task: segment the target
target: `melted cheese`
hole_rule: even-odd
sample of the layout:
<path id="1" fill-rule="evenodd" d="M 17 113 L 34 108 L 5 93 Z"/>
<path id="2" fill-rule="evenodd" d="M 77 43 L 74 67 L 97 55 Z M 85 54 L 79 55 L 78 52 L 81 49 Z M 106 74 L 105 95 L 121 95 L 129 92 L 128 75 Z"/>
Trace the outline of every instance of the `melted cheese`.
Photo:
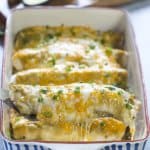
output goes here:
<path id="1" fill-rule="evenodd" d="M 12 75 L 11 82 L 13 84 L 26 84 L 37 85 L 35 84 L 43 85 L 47 85 L 54 84 L 59 85 L 72 83 L 79 82 L 95 82 L 101 84 L 115 84 L 121 87 L 125 88 L 126 86 L 127 74 L 126 70 L 118 68 L 107 68 L 101 69 L 96 67 L 86 68 L 81 69 L 77 67 L 69 68 L 68 67 L 66 68 L 64 64 L 60 64 L 58 68 L 50 68 L 44 69 L 46 68 L 40 69 L 32 69 L 25 71 L 24 71 L 17 73 L 13 76 Z"/>
<path id="2" fill-rule="evenodd" d="M 121 140 L 123 136 L 125 133 L 126 126 L 122 122 L 117 120 L 113 118 L 102 118 L 94 119 L 90 122 L 86 124 L 75 124 L 67 122 L 58 122 L 60 123 L 54 126 L 49 126 L 38 121 L 35 121 L 29 120 L 19 115 L 12 111 L 11 112 L 11 122 L 13 130 L 13 137 L 16 139 L 20 139 L 22 138 L 26 140 L 31 140 L 35 139 L 42 140 L 46 140 L 57 141 L 55 140 L 62 141 L 103 141 L 114 140 L 116 139 Z"/>
<path id="3" fill-rule="evenodd" d="M 14 139 L 25 139 L 30 140 L 34 139 L 56 141 L 98 141 L 119 140 L 123 138 L 126 133 L 126 129 L 129 128 L 129 134 L 131 139 L 133 138 L 135 130 L 135 118 L 139 107 L 139 103 L 133 95 L 118 87 L 124 88 L 125 90 L 127 83 L 127 70 L 125 69 L 127 58 L 127 52 L 114 48 L 122 48 L 121 45 L 123 41 L 121 34 L 110 32 L 100 33 L 88 27 L 80 26 L 67 27 L 62 25 L 57 27 L 42 26 L 30 27 L 19 32 L 16 37 L 12 59 L 14 70 L 10 82 L 10 87 L 9 91 L 11 100 L 20 112 L 20 115 L 13 111 L 10 112 L 10 119 L 12 127 Z M 23 117 L 21 114 L 30 115 L 35 115 L 34 120 Z"/>
<path id="4" fill-rule="evenodd" d="M 42 49 L 37 49 L 37 52 L 33 49 L 25 49 L 15 53 L 13 56 L 13 66 L 14 66 L 16 70 L 22 70 L 34 68 L 48 68 L 52 67 L 57 68 L 57 66 L 62 64 L 62 63 L 67 65 L 68 61 L 69 62 L 73 64 L 78 64 L 80 68 L 84 66 L 88 67 L 92 67 L 96 65 L 101 68 L 108 67 L 114 67 L 119 68 L 120 66 L 117 62 L 118 58 L 117 54 L 120 56 L 125 56 L 125 53 L 121 52 L 117 50 L 112 50 L 111 55 L 111 57 L 108 57 L 104 48 L 102 48 L 97 42 L 90 40 L 86 39 L 88 40 L 69 38 L 65 38 L 60 41 L 58 41 L 51 45 Z"/>
<path id="5" fill-rule="evenodd" d="M 14 102 L 16 106 L 17 106 L 21 113 L 26 114 L 37 114 L 37 118 L 43 122 L 53 124 L 57 123 L 60 121 L 82 122 L 91 120 L 93 118 L 100 117 L 98 111 L 106 112 L 111 114 L 115 117 L 121 120 L 128 126 L 130 126 L 130 128 L 134 128 L 134 119 L 136 115 L 137 109 L 139 105 L 133 101 L 135 101 L 133 96 L 121 89 L 112 86 L 92 84 L 78 83 L 68 85 L 60 86 L 43 86 L 45 87 L 40 86 L 20 85 L 12 85 L 10 88 L 10 97 Z M 127 108 L 129 104 L 133 108 Z M 27 105 L 25 106 L 19 107 L 23 104 Z M 26 110 L 21 107 L 27 108 Z M 44 89 L 44 93 L 42 92 Z M 131 103 L 132 100 L 132 105 Z"/>

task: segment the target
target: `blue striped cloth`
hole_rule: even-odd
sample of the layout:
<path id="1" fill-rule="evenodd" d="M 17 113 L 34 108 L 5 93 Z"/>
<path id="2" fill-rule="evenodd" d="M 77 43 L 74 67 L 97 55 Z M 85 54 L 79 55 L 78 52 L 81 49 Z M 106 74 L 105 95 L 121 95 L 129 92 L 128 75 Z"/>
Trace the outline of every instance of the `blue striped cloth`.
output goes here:
<path id="1" fill-rule="evenodd" d="M 1 138 L 0 141 L 0 150 L 52 150 L 52 149 L 44 147 L 39 145 L 40 146 L 36 145 L 32 144 L 33 145 L 22 144 L 21 146 L 17 144 L 12 145 L 11 143 L 5 141 L 4 143 L 4 147 L 3 148 L 3 143 Z M 148 145 L 147 143 L 146 148 L 145 146 L 145 143 L 140 143 L 142 144 L 136 143 L 132 145 L 129 143 L 128 143 L 124 145 L 120 145 L 122 144 L 117 145 L 113 144 L 109 146 L 105 146 L 102 150 L 146 150 L 150 150 L 150 141 L 148 141 Z M 65 150 L 62 145 L 61 150 Z M 5 146 L 6 149 L 4 149 Z M 145 149 L 143 148 L 145 147 L 145 148 Z"/>

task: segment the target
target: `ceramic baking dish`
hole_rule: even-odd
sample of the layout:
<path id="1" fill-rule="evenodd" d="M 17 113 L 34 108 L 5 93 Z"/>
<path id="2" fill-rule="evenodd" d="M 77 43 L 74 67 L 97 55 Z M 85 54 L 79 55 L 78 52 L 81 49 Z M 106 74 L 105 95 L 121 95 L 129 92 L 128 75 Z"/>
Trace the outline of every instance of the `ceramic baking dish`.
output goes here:
<path id="1" fill-rule="evenodd" d="M 22 9 L 13 11 L 9 18 L 7 22 L 5 45 L 2 76 L 1 85 L 2 89 L 8 89 L 8 83 L 10 79 L 12 72 L 12 68 L 11 57 L 13 50 L 13 43 L 15 35 L 18 31 L 26 27 L 38 25 L 47 25 L 56 26 L 61 24 L 68 25 L 84 25 L 89 26 L 95 29 L 104 31 L 108 30 L 112 30 L 124 32 L 125 36 L 125 45 L 124 49 L 128 51 L 129 55 L 127 62 L 127 67 L 129 75 L 128 85 L 132 89 L 136 96 L 142 103 L 141 109 L 137 117 L 136 126 L 136 133 L 133 141 L 127 141 L 91 142 L 65 142 L 59 141 L 55 142 L 47 141 L 18 141 L 12 140 L 7 137 L 7 131 L 9 128 L 9 117 L 7 112 L 9 108 L 3 101 L 4 100 L 2 97 L 1 106 L 1 132 L 4 143 L 5 150 L 46 150 L 50 149 L 55 150 L 84 150 L 82 149 L 91 150 L 144 150 L 145 145 L 148 137 L 149 132 L 148 125 L 148 118 L 146 100 L 141 68 L 138 51 L 135 42 L 135 37 L 127 13 L 121 10 L 93 8 L 79 9 L 53 8 L 45 7 L 43 8 L 36 8 Z"/>

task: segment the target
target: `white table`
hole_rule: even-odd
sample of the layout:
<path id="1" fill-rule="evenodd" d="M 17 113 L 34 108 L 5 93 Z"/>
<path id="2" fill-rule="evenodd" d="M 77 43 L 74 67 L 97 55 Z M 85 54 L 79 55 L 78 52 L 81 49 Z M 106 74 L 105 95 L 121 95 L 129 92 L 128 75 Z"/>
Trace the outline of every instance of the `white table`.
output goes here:
<path id="1" fill-rule="evenodd" d="M 130 6 L 124 7 L 127 8 L 129 10 L 129 14 L 136 34 L 137 42 L 137 46 L 138 44 L 141 60 L 144 76 L 145 83 L 147 94 L 148 99 L 149 115 L 150 113 L 150 4 L 149 6 L 150 2 L 147 1 L 144 5 L 142 3 L 140 7 L 143 6 L 143 7 L 139 9 L 133 9 L 133 7 L 135 8 L 135 6 Z M 2 48 L 0 48 L 0 71 L 1 73 L 2 55 Z M 150 150 L 150 138 L 146 146 L 146 150 Z M 0 150 L 3 150 L 3 148 L 1 148 L 1 143 L 0 145 Z M 136 5 L 136 7 L 139 7 L 139 5 Z M 146 7 L 145 5 L 146 3 Z"/>

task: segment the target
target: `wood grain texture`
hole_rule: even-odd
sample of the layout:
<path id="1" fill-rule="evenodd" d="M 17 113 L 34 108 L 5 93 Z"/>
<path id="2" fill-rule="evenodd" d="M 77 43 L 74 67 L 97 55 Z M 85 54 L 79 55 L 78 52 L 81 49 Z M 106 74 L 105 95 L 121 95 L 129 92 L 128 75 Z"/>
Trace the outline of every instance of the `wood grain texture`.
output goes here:
<path id="1" fill-rule="evenodd" d="M 97 6 L 95 7 L 103 6 L 109 6 L 109 7 L 113 6 L 117 6 L 121 5 L 135 1 L 136 0 L 48 0 L 48 2 L 43 5 L 47 5 L 56 6 L 64 5 L 68 5 L 72 4 L 71 5 L 81 6 L 85 7 L 83 6 Z M 8 0 L 8 4 L 10 8 L 17 6 L 20 3 L 22 3 L 21 0 Z"/>
<path id="2" fill-rule="evenodd" d="M 76 0 L 78 5 L 81 7 L 91 6 L 98 7 L 112 7 L 121 5 L 133 2 L 135 2 L 135 0 Z"/>
<path id="3" fill-rule="evenodd" d="M 95 4 L 93 5 L 98 6 L 116 6 L 128 3 L 135 1 L 133 0 L 96 0 Z"/>

